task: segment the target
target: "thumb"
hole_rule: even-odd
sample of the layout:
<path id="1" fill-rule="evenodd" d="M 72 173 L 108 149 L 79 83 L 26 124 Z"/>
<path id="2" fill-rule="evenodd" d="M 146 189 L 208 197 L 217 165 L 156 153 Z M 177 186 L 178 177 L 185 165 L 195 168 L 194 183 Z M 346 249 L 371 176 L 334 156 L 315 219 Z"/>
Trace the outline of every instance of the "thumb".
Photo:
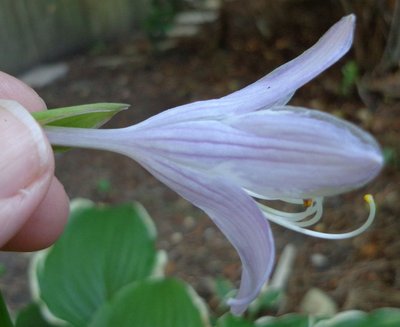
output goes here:
<path id="1" fill-rule="evenodd" d="M 50 185 L 54 170 L 54 161 L 51 148 L 41 128 L 26 109 L 16 102 L 9 100 L 0 100 L 0 247 L 15 235 L 34 211 L 45 196 Z"/>

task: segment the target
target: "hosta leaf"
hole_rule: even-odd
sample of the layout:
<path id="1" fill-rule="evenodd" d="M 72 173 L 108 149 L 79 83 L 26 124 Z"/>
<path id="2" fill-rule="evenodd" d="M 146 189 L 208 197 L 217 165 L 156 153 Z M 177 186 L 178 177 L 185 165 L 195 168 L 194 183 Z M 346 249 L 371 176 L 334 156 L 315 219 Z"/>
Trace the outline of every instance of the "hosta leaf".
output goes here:
<path id="1" fill-rule="evenodd" d="M 155 248 L 155 228 L 144 209 L 138 204 L 130 204 L 115 206 L 95 206 L 87 201 L 77 205 L 72 211 L 68 226 L 61 237 L 45 256 L 41 257 L 37 260 L 32 281 L 37 284 L 40 299 L 44 301 L 51 313 L 56 317 L 68 322 L 76 327 L 87 326 L 93 315 L 102 305 L 108 301 L 123 287 L 133 282 L 152 276 L 157 267 L 157 252 Z"/>
<path id="2" fill-rule="evenodd" d="M 13 326 L 8 310 L 5 302 L 1 293 L 0 291 L 0 326 L 3 327 L 13 327 Z"/>
<path id="3" fill-rule="evenodd" d="M 99 311 L 95 319 L 89 326 L 92 327 L 107 327 L 111 326 L 126 327 L 209 327 L 208 320 L 204 305 L 200 302 L 198 297 L 193 290 L 183 282 L 175 279 L 149 279 L 147 280 L 134 283 L 121 290 L 113 300 Z"/>
<path id="4" fill-rule="evenodd" d="M 233 316 L 230 314 L 225 314 L 225 315 L 219 318 L 217 322 L 216 327 L 253 327 L 257 326 L 254 323 L 247 320 L 241 317 L 237 317 Z"/>
<path id="5" fill-rule="evenodd" d="M 297 314 L 292 314 L 288 314 L 277 317 L 263 317 L 257 320 L 256 326 L 259 327 L 309 327 L 314 326 L 313 322 L 316 320 L 311 317 L 305 315 Z"/>
<path id="6" fill-rule="evenodd" d="M 342 312 L 329 319 L 318 322 L 314 327 L 345 327 L 349 326 L 356 327 L 395 327 L 400 326 L 400 309 L 396 308 L 384 308 L 375 310 L 370 313 L 366 313 L 361 311 L 355 311 L 357 310 Z"/>
<path id="7" fill-rule="evenodd" d="M 57 326 L 50 323 L 51 322 L 46 321 L 42 314 L 38 305 L 34 303 L 31 303 L 26 307 L 20 311 L 19 311 L 17 316 L 16 319 L 15 327 L 54 327 Z"/>

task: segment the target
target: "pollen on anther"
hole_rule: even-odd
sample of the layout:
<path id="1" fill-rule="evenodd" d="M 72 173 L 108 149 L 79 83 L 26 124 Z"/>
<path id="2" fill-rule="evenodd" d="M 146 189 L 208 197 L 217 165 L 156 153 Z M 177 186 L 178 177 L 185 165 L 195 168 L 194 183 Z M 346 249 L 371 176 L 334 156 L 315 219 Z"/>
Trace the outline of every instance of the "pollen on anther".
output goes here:
<path id="1" fill-rule="evenodd" d="M 304 207 L 305 207 L 307 208 L 312 206 L 313 204 L 313 200 L 311 199 L 304 199 L 303 202 Z"/>
<path id="2" fill-rule="evenodd" d="M 370 194 L 365 194 L 367 195 L 363 195 L 365 196 L 363 197 L 366 202 L 369 203 L 373 202 L 373 196 Z"/>

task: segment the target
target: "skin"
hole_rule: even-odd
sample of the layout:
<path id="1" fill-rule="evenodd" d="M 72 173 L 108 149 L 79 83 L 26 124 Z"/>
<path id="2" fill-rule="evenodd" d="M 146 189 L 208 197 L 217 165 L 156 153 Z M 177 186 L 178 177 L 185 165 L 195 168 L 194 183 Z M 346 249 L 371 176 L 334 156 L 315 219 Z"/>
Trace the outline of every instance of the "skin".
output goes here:
<path id="1" fill-rule="evenodd" d="M 46 106 L 44 102 L 35 91 L 17 79 L 0 71 L 0 99 L 14 100 L 21 104 L 25 109 L 21 109 L 17 116 L 4 108 L 0 106 L 0 249 L 15 251 L 32 251 L 41 249 L 49 246 L 56 240 L 62 231 L 67 219 L 69 211 L 68 198 L 62 185 L 54 176 L 54 158 L 51 147 L 42 130 L 31 117 L 30 112 L 46 110 Z"/>

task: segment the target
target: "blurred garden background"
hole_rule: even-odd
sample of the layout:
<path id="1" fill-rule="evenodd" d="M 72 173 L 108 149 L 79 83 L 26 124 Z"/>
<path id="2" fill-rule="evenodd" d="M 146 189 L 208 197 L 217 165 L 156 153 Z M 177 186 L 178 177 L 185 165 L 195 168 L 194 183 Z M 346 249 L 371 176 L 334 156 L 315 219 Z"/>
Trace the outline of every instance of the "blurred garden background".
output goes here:
<path id="1" fill-rule="evenodd" d="M 331 0 L 327 1 L 311 0 L 203 0 L 144 0 L 104 1 L 104 8 L 95 6 L 96 1 L 0 1 L 0 41 L 6 45 L 0 56 L 0 69 L 24 79 L 33 86 L 51 108 L 98 102 L 120 102 L 130 104 L 132 108 L 117 115 L 106 127 L 121 127 L 133 124 L 169 108 L 193 101 L 220 97 L 252 82 L 306 50 L 335 22 L 348 13 L 357 14 L 356 38 L 352 50 L 339 63 L 299 90 L 291 103 L 298 106 L 320 109 L 351 121 L 372 133 L 379 141 L 385 154 L 386 166 L 379 178 L 362 189 L 342 196 L 327 199 L 324 217 L 315 228 L 320 231 L 348 231 L 362 224 L 368 213 L 362 196 L 367 193 L 374 195 L 378 208 L 376 220 L 368 231 L 353 239 L 337 241 L 315 239 L 272 225 L 277 244 L 277 259 L 288 244 L 293 245 L 294 255 L 286 288 L 286 298 L 273 314 L 307 311 L 307 294 L 316 289 L 320 291 L 318 301 L 333 310 L 361 309 L 366 311 L 385 306 L 400 307 L 400 118 L 400 3 L 395 0 Z M 158 232 L 158 246 L 168 252 L 167 275 L 180 277 L 191 284 L 206 301 L 212 311 L 219 305 L 214 292 L 214 282 L 218 276 L 236 282 L 240 277 L 240 262 L 234 250 L 205 214 L 164 186 L 130 159 L 112 153 L 84 150 L 72 150 L 56 156 L 56 173 L 71 198 L 87 198 L 97 202 L 113 204 L 134 201 L 141 202 L 155 221 Z M 30 299 L 27 278 L 27 270 L 30 254 L 2 252 L 0 256 L 0 264 L 4 271 L 0 278 L 0 287 L 10 308 L 14 311 L 24 306 Z"/>

